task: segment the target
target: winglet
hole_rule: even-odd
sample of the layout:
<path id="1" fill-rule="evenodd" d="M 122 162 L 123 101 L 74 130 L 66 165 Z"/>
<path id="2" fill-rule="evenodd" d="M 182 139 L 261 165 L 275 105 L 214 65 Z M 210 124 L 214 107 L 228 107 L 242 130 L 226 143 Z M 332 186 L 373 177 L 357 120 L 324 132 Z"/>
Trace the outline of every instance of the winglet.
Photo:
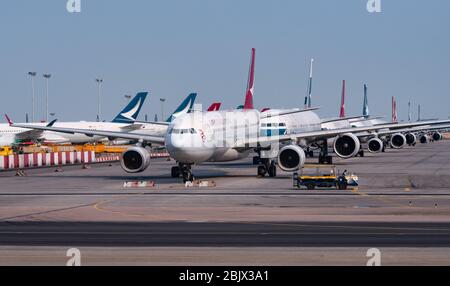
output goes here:
<path id="1" fill-rule="evenodd" d="M 254 109 L 253 101 L 254 81 L 254 77 L 255 57 L 255 48 L 252 48 L 251 55 L 251 60 L 250 64 L 248 81 L 245 99 L 244 108 L 242 108 L 246 110 L 249 109 Z"/>
<path id="2" fill-rule="evenodd" d="M 364 84 L 364 93 L 363 110 L 363 116 L 366 118 L 370 117 L 369 116 L 368 98 L 367 95 L 367 86 L 368 85 Z"/>
<path id="3" fill-rule="evenodd" d="M 12 126 L 13 125 L 13 121 L 11 120 L 7 114 L 5 114 L 5 117 L 9 125 Z"/>
<path id="4" fill-rule="evenodd" d="M 343 80 L 342 85 L 342 89 L 341 102 L 340 113 L 339 117 L 341 118 L 345 118 L 346 117 L 345 114 L 345 80 Z"/>
<path id="5" fill-rule="evenodd" d="M 393 95 L 392 98 L 392 122 L 398 122 L 397 114 L 396 103 L 396 99 Z"/>
<path id="6" fill-rule="evenodd" d="M 53 120 L 46 125 L 46 127 L 52 127 L 57 120 L 58 119 L 55 119 Z"/>

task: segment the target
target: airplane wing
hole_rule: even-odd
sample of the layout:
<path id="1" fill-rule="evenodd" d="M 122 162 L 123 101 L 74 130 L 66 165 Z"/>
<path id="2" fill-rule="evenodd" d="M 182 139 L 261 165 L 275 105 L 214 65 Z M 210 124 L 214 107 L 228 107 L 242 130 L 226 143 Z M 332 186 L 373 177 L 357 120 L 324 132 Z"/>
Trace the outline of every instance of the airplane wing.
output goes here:
<path id="1" fill-rule="evenodd" d="M 418 132 L 425 131 L 423 132 L 432 131 L 449 129 L 450 125 L 430 125 L 426 126 L 423 126 L 410 128 L 404 129 L 387 130 L 376 132 L 377 135 L 382 136 L 389 135 L 397 133 L 416 132 Z"/>
<path id="2" fill-rule="evenodd" d="M 365 116 L 359 115 L 361 116 L 356 116 L 340 118 L 327 118 L 322 120 L 321 123 L 328 123 L 342 121 L 357 119 L 357 121 L 369 120 L 363 117 Z M 374 119 L 372 118 L 371 118 L 369 119 Z"/>
<path id="3" fill-rule="evenodd" d="M 127 125 L 119 128 L 124 132 L 126 132 L 138 130 L 142 128 L 143 124 L 131 124 Z"/>
<path id="4" fill-rule="evenodd" d="M 31 129 L 27 130 L 24 131 L 15 134 L 15 138 L 18 140 L 34 140 L 40 138 L 44 130 L 38 130 L 29 128 Z M 54 119 L 45 126 L 48 127 L 52 127 L 57 120 L 58 119 Z M 9 117 L 5 114 L 5 116 L 10 126 L 13 126 L 14 124 Z"/>
<path id="5" fill-rule="evenodd" d="M 169 126 L 170 124 L 170 122 L 160 121 L 156 122 L 158 121 L 140 121 L 136 120 L 135 123 L 149 124 L 158 125 L 165 126 Z"/>
<path id="6" fill-rule="evenodd" d="M 152 136 L 144 133 L 136 133 L 111 131 L 91 130 L 86 129 L 66 128 L 56 127 L 38 126 L 26 124 L 14 124 L 11 126 L 30 129 L 47 131 L 51 131 L 63 133 L 72 134 L 78 133 L 79 134 L 83 134 L 90 137 L 96 136 L 100 136 L 107 137 L 111 139 L 122 138 L 124 139 L 139 140 L 145 141 L 150 143 L 163 144 L 165 143 L 165 138 L 163 137 Z"/>
<path id="7" fill-rule="evenodd" d="M 299 109 L 297 108 L 289 110 L 283 111 L 276 111 L 272 113 L 270 112 L 270 108 L 269 110 L 264 112 L 265 113 L 260 113 L 260 117 L 261 119 L 273 117 L 278 116 L 288 115 L 291 114 L 305 112 L 309 111 L 313 111 L 319 109 L 319 107 L 315 107 L 313 108 Z"/>
<path id="8" fill-rule="evenodd" d="M 402 129 L 414 127 L 423 126 L 450 124 L 450 120 L 439 120 L 437 121 L 425 121 L 409 123 L 399 123 L 394 126 L 391 124 L 382 124 L 374 126 L 370 126 L 347 128 L 343 128 L 326 130 L 310 131 L 297 133 L 293 134 L 272 136 L 265 136 L 246 139 L 246 138 L 241 139 L 236 141 L 236 148 L 242 148 L 259 145 L 263 144 L 266 145 L 277 142 L 293 141 L 297 141 L 301 139 L 307 139 L 311 140 L 332 138 L 333 137 L 347 133 L 357 133 L 375 131 L 382 129 L 393 129 L 397 130 Z"/>

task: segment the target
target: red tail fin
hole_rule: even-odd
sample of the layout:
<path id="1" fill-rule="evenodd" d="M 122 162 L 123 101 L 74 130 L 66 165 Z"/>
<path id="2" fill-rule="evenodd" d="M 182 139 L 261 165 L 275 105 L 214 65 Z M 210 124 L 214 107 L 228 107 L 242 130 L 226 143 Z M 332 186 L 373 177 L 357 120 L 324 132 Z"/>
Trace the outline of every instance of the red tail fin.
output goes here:
<path id="1" fill-rule="evenodd" d="M 341 104 L 340 109 L 340 113 L 339 117 L 342 118 L 346 117 L 345 116 L 345 80 L 343 80 L 342 89 Z"/>
<path id="2" fill-rule="evenodd" d="M 213 103 L 207 110 L 208 112 L 213 111 L 218 111 L 220 109 L 221 103 Z"/>
<path id="3" fill-rule="evenodd" d="M 7 121 L 10 126 L 14 124 L 13 123 L 12 121 L 6 113 L 5 116 L 5 117 Z"/>
<path id="4" fill-rule="evenodd" d="M 392 122 L 398 122 L 397 114 L 396 105 L 396 100 L 394 96 L 392 96 Z"/>
<path id="5" fill-rule="evenodd" d="M 245 99 L 244 108 L 242 109 L 254 109 L 253 100 L 254 79 L 255 56 L 255 48 L 252 48 L 251 57 L 250 67 L 249 72 L 248 82 Z"/>

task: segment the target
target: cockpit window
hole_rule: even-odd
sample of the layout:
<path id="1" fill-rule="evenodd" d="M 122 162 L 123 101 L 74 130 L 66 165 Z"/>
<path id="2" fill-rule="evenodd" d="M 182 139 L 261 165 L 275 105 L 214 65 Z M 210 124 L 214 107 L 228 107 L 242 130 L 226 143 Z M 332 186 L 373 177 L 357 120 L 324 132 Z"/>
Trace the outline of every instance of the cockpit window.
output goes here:
<path id="1" fill-rule="evenodd" d="M 191 129 L 173 129 L 169 132 L 172 134 L 197 134 L 197 131 L 193 128 L 189 128 Z"/>

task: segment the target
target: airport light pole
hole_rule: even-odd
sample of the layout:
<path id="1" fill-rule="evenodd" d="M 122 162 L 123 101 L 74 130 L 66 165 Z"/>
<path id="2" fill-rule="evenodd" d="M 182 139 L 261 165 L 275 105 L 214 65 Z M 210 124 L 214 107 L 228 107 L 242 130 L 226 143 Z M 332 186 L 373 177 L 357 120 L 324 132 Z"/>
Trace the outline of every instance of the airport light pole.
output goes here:
<path id="1" fill-rule="evenodd" d="M 43 77 L 45 78 L 46 84 L 46 106 L 45 117 L 45 121 L 48 122 L 49 108 L 49 102 L 48 87 L 48 83 L 51 76 L 51 74 L 44 74 Z"/>
<path id="2" fill-rule="evenodd" d="M 37 74 L 36 72 L 28 72 L 28 76 L 29 75 L 31 76 L 32 92 L 32 122 L 35 122 L 35 83 L 34 79 Z"/>
<path id="3" fill-rule="evenodd" d="M 167 100 L 164 98 L 160 98 L 161 106 L 161 120 L 164 120 L 164 102 Z"/>
<path id="4" fill-rule="evenodd" d="M 97 118 L 97 122 L 100 122 L 101 114 L 101 86 L 103 82 L 103 79 L 99 78 L 97 78 L 96 81 L 98 84 L 98 103 Z"/>

